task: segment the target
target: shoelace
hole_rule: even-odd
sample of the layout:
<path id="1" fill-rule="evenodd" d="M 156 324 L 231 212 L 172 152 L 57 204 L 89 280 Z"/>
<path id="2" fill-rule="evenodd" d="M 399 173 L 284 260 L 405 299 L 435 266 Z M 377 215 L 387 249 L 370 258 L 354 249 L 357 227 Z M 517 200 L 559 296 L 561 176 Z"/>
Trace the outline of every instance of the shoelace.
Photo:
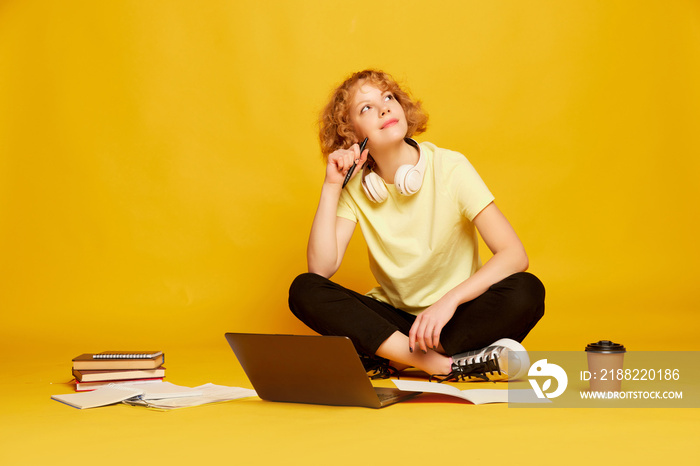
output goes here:
<path id="1" fill-rule="evenodd" d="M 375 357 L 360 355 L 362 361 L 366 371 L 371 379 L 385 379 L 393 377 L 399 378 L 399 371 L 388 363 L 389 361 Z"/>
<path id="2" fill-rule="evenodd" d="M 451 372 L 445 375 L 441 374 L 434 374 L 430 376 L 429 381 L 437 380 L 438 383 L 449 381 L 457 381 L 474 378 L 478 378 L 486 381 L 490 381 L 486 373 L 492 373 L 497 372 L 500 376 L 501 372 L 497 354 L 485 356 L 483 360 L 474 361 L 463 364 L 453 363 Z"/>
<path id="3" fill-rule="evenodd" d="M 392 366 L 387 363 L 381 364 L 376 368 L 374 368 L 372 373 L 370 376 L 371 379 L 385 379 L 393 377 L 399 378 L 399 371 Z"/>

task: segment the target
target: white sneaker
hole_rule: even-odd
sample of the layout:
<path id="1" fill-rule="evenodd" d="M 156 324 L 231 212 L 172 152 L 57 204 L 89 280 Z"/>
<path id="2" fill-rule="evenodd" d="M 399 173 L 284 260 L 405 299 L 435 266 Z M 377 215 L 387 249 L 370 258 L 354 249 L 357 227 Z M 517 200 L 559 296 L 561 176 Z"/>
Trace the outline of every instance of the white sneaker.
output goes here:
<path id="1" fill-rule="evenodd" d="M 516 379 L 526 374 L 530 365 L 529 359 L 526 349 L 515 340 L 505 338 L 499 340 L 484 348 L 457 354 L 452 356 L 453 362 L 450 373 L 445 375 L 431 375 L 430 380 L 436 379 L 440 382 L 448 381 L 473 380 L 496 381 L 504 381 Z"/>

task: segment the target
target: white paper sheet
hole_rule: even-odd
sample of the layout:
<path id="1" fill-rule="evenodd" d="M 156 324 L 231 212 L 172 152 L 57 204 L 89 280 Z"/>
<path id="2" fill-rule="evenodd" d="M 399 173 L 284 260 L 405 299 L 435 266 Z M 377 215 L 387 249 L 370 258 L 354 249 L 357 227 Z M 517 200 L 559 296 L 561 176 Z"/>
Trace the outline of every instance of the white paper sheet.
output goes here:
<path id="1" fill-rule="evenodd" d="M 151 400 L 129 400 L 125 401 L 126 404 L 167 410 L 188 407 L 197 406 L 210 403 L 214 403 L 234 400 L 248 397 L 257 396 L 257 394 L 254 390 L 237 387 L 222 386 L 209 383 L 194 388 L 194 390 L 200 391 L 200 395 L 169 399 Z"/>
<path id="2" fill-rule="evenodd" d="M 169 382 L 154 382 L 150 383 L 126 384 L 121 384 L 120 387 L 130 388 L 141 391 L 140 397 L 145 400 L 153 400 L 197 396 L 202 395 L 202 391 L 197 388 L 192 388 L 173 384 Z"/>
<path id="3" fill-rule="evenodd" d="M 547 399 L 543 400 L 538 398 L 532 389 L 473 389 L 461 390 L 452 385 L 429 382 L 392 379 L 397 388 L 403 391 L 417 391 L 427 393 L 434 393 L 452 396 L 466 400 L 476 404 L 517 402 L 518 403 L 547 403 L 552 401 Z"/>
<path id="4" fill-rule="evenodd" d="M 125 387 L 121 385 L 109 385 L 92 391 L 61 395 L 54 395 L 50 398 L 78 409 L 87 409 L 119 403 L 127 399 L 140 395 L 142 391 L 136 388 Z"/>

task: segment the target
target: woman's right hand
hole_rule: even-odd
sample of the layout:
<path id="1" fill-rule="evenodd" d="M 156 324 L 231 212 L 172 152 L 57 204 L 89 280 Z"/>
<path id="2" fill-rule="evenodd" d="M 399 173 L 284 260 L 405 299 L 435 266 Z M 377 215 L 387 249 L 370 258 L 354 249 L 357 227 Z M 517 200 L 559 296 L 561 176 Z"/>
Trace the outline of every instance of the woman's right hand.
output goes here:
<path id="1" fill-rule="evenodd" d="M 366 161 L 369 151 L 367 148 L 360 154 L 359 145 L 356 143 L 348 149 L 339 149 L 335 151 L 328 156 L 328 161 L 326 169 L 326 174 L 325 183 L 332 184 L 338 184 L 342 186 L 347 173 L 355 162 L 358 162 L 351 178 L 351 179 L 361 172 L 362 167 Z"/>
<path id="2" fill-rule="evenodd" d="M 361 154 L 357 143 L 346 149 L 340 149 L 335 151 L 328 156 L 326 174 L 318 206 L 311 229 L 307 251 L 308 271 L 329 278 L 338 270 L 354 230 L 356 223 L 350 220 L 337 216 L 338 203 L 342 192 L 342 188 L 345 177 L 352 165 L 357 161 L 356 167 L 353 173 L 353 177 L 360 173 L 369 153 L 367 148 Z"/>

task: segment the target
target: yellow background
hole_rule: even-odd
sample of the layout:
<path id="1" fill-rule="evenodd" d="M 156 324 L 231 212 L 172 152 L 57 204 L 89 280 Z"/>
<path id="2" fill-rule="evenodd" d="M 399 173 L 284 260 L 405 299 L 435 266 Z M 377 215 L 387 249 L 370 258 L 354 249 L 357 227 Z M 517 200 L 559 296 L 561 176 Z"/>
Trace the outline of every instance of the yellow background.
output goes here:
<path id="1" fill-rule="evenodd" d="M 352 71 L 374 66 L 389 71 L 423 101 L 431 117 L 429 131 L 419 138 L 462 152 L 473 162 L 525 243 L 533 271 L 547 286 L 547 315 L 529 339 L 539 349 L 575 349 L 595 338 L 614 338 L 635 349 L 690 349 L 678 336 L 699 323 L 692 292 L 698 279 L 697 212 L 700 143 L 696 134 L 700 119 L 700 5 L 696 2 L 499 1 L 495 2 L 335 2 L 169 1 L 59 2 L 5 1 L 0 5 L 0 187 L 2 345 L 73 345 L 88 350 L 115 347 L 163 347 L 174 344 L 206 345 L 232 330 L 302 332 L 286 305 L 288 283 L 305 268 L 306 239 L 323 178 L 314 120 L 332 88 Z M 361 238 L 356 237 L 337 280 L 361 291 L 373 286 Z"/>
<path id="2" fill-rule="evenodd" d="M 609 337 L 634 350 L 697 350 L 698 213 L 700 162 L 700 4 L 696 1 L 363 1 L 39 1 L 1 0 L 0 5 L 0 345 L 6 394 L 26 391 L 44 403 L 26 417 L 21 400 L 6 419 L 19 423 L 14 439 L 29 438 L 36 422 L 59 421 L 66 429 L 48 444 L 57 450 L 81 435 L 87 425 L 106 429 L 124 419 L 141 422 L 147 436 L 154 418 L 113 407 L 82 414 L 48 401 L 48 395 L 68 389 L 50 384 L 69 380 L 70 358 L 82 352 L 115 349 L 164 349 L 170 356 L 173 383 L 217 382 L 208 374 L 225 373 L 232 358 L 222 337 L 225 331 L 307 333 L 286 308 L 290 280 L 305 270 L 305 247 L 324 172 L 316 140 L 315 118 L 332 88 L 351 72 L 372 66 L 389 71 L 423 101 L 431 117 L 429 131 L 419 138 L 464 153 L 477 168 L 526 245 L 533 272 L 543 280 L 548 291 L 546 315 L 524 343 L 536 350 L 579 350 L 590 341 Z M 641 422 L 653 417 L 668 449 L 677 448 L 697 416 L 688 411 L 601 411 L 551 414 L 494 407 L 488 418 L 514 422 L 516 447 L 540 443 L 536 433 L 555 423 L 562 426 L 549 443 L 563 448 L 572 437 L 594 442 L 596 422 L 615 420 L 623 430 L 642 437 Z M 373 286 L 361 237 L 355 237 L 336 280 L 361 292 Z M 299 416 L 332 416 L 319 408 L 287 407 L 282 416 L 267 404 L 262 419 L 278 419 L 291 431 L 301 430 Z M 222 432 L 181 430 L 187 439 L 224 443 Z M 180 415 L 199 428 L 214 425 L 197 417 L 222 413 L 210 407 Z M 436 449 L 419 449 L 424 459 L 449 459 L 453 448 L 438 442 Z M 226 415 L 261 415 L 253 406 L 221 405 Z M 176 458 L 179 436 L 164 442 L 158 458 Z M 350 411 L 350 425 L 368 426 L 370 413 Z M 450 430 L 449 445 L 471 445 L 468 436 Z M 384 419 L 373 434 L 386 434 L 395 422 Z M 477 415 L 479 424 L 495 430 L 497 421 Z M 225 427 L 245 437 L 244 427 L 229 420 Z M 607 450 L 605 459 L 625 460 L 624 452 Z M 390 412 L 426 416 L 402 405 Z M 302 445 L 289 440 L 281 446 L 298 452 Z M 637 449 L 641 459 L 666 458 Z M 362 435 L 343 433 L 348 440 L 367 441 Z M 118 425 L 117 433 L 129 434 L 130 424 Z M 629 437 L 625 445 L 634 447 L 640 437 Z M 201 363 L 209 349 L 217 356 Z M 89 446 L 98 456 L 103 443 Z M 365 442 L 364 454 L 378 451 Z M 331 450 L 339 439 L 324 443 Z"/>

